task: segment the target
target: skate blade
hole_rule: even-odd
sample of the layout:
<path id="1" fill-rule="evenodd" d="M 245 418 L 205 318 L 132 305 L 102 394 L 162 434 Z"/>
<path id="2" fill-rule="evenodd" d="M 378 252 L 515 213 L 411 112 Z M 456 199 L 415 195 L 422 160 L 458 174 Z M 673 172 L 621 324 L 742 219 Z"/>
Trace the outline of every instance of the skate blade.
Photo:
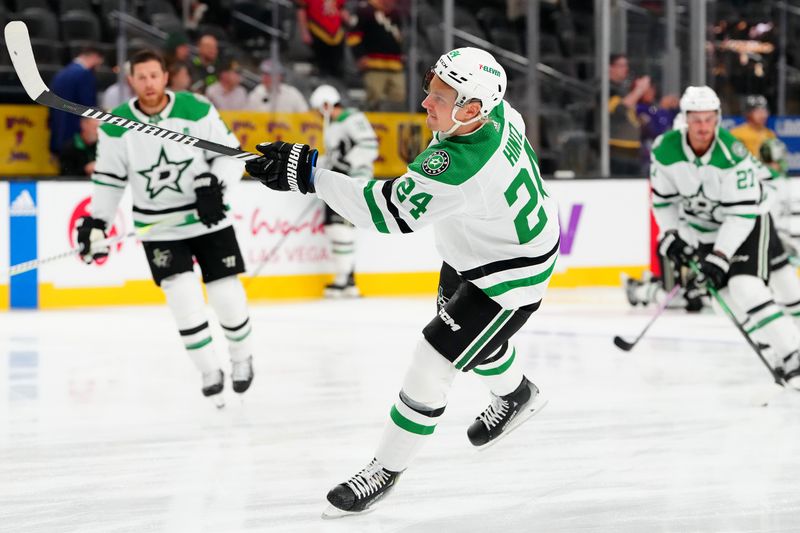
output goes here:
<path id="1" fill-rule="evenodd" d="M 354 287 L 350 287 L 343 290 L 335 290 L 325 289 L 324 293 L 324 297 L 330 299 L 351 299 L 360 298 L 361 295 L 359 290 Z"/>
<path id="2" fill-rule="evenodd" d="M 224 397 L 221 393 L 207 397 L 212 404 L 218 409 L 223 409 L 225 406 L 225 401 Z"/>
<path id="3" fill-rule="evenodd" d="M 539 413 L 548 403 L 548 398 L 545 398 L 540 394 L 534 401 L 524 412 L 519 414 L 509 425 L 505 431 L 498 437 L 477 448 L 478 451 L 484 451 L 492 446 L 512 432 L 530 418 Z"/>
<path id="4" fill-rule="evenodd" d="M 371 513 L 374 509 L 373 507 L 369 507 L 363 511 L 357 512 L 353 512 L 342 510 L 332 505 L 328 505 L 328 507 L 321 513 L 321 518 L 325 520 L 333 520 L 343 518 L 350 516 L 354 516 L 363 515 Z"/>

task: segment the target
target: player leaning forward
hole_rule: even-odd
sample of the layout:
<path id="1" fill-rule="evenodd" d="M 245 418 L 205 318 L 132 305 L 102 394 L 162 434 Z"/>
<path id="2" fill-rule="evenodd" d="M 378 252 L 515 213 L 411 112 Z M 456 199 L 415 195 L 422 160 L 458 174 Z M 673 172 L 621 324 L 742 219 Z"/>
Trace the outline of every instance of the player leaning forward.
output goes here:
<path id="1" fill-rule="evenodd" d="M 653 210 L 661 232 L 659 252 L 679 264 L 686 264 L 687 258 L 695 253 L 700 257 L 699 268 L 709 282 L 728 295 L 745 329 L 755 337 L 770 345 L 775 355 L 774 366 L 790 386 L 800 389 L 800 332 L 788 315 L 800 311 L 800 289 L 775 232 L 769 210 L 769 201 L 760 183 L 771 176 L 769 169 L 750 155 L 744 145 L 719 126 L 720 100 L 710 87 L 688 87 L 681 99 L 680 106 L 687 123 L 686 128 L 667 132 L 657 140 L 652 153 L 651 180 L 653 195 Z"/>
<path id="2" fill-rule="evenodd" d="M 100 128 L 90 216 L 83 219 L 78 231 L 79 241 L 87 251 L 89 241 L 103 238 L 112 221 L 126 186 L 132 189 L 134 223 L 140 226 L 151 224 L 186 213 L 185 219 L 164 229 L 157 227 L 143 237 L 143 245 L 154 281 L 162 288 L 188 354 L 202 374 L 202 393 L 219 401 L 225 378 L 215 356 L 201 285 L 193 270 L 193 257 L 199 263 L 210 302 L 228 340 L 231 359 L 233 388 L 237 393 L 246 391 L 253 378 L 250 326 L 245 293 L 236 275 L 244 271 L 243 259 L 224 202 L 224 193 L 241 179 L 244 164 L 233 159 L 148 135 L 141 135 L 119 126 L 104 124 Z M 165 91 L 168 77 L 163 58 L 156 52 L 144 51 L 132 56 L 129 79 L 136 96 L 112 111 L 116 115 L 234 147 L 240 144 L 223 122 L 213 105 L 206 100 L 189 93 Z M 94 249 L 82 256 L 88 262 L 108 252 Z"/>
<path id="3" fill-rule="evenodd" d="M 336 172 L 313 167 L 316 151 L 305 145 L 274 143 L 257 147 L 266 157 L 249 162 L 246 169 L 272 189 L 313 192 L 354 224 L 386 233 L 408 233 L 427 225 L 433 225 L 437 248 L 444 260 L 439 281 L 438 313 L 424 328 L 373 460 L 361 471 L 329 492 L 328 517 L 364 511 L 391 489 L 435 427 L 446 406 L 450 385 L 458 372 L 474 372 L 491 391 L 492 403 L 469 427 L 466 434 L 473 446 L 485 446 L 514 428 L 545 405 L 537 387 L 525 377 L 510 338 L 539 307 L 557 258 L 559 245 L 557 208 L 541 181 L 534 152 L 525 137 L 525 125 L 519 113 L 503 100 L 506 84 L 505 71 L 489 53 L 473 48 L 460 48 L 442 56 L 425 78 L 427 124 L 435 133 L 430 145 L 399 178 L 381 181 L 352 178 Z"/>

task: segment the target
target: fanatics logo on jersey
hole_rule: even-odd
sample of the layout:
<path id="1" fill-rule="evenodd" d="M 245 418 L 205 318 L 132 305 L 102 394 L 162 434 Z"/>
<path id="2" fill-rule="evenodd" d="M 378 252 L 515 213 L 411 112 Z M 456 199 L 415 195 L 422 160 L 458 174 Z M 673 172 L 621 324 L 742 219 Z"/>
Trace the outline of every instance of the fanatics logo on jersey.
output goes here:
<path id="1" fill-rule="evenodd" d="M 422 170 L 429 175 L 435 176 L 444 172 L 449 167 L 450 161 L 449 156 L 444 150 L 438 150 L 427 157 L 422 164 Z"/>
<path id="2" fill-rule="evenodd" d="M 179 193 L 182 193 L 179 182 L 183 172 L 187 169 L 193 160 L 193 157 L 183 161 L 169 161 L 162 146 L 159 156 L 158 161 L 148 169 L 137 172 L 147 179 L 146 189 L 149 194 L 151 199 L 155 197 L 165 190 L 169 189 Z"/>

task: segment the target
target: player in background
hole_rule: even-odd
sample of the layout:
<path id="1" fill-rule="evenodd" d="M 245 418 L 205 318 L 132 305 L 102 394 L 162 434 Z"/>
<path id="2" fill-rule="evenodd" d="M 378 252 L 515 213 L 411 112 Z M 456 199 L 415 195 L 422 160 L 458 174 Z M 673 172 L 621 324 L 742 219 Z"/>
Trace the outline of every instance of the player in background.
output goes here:
<path id="1" fill-rule="evenodd" d="M 763 180 L 770 197 L 770 210 L 783 245 L 792 255 L 796 255 L 796 250 L 791 238 L 789 230 L 789 223 L 791 212 L 791 204 L 790 189 L 788 181 L 788 165 L 786 159 L 787 152 L 786 147 L 778 138 L 776 133 L 767 126 L 769 115 L 768 103 L 765 97 L 761 95 L 748 95 L 745 100 L 745 123 L 731 129 L 731 134 L 743 143 L 755 158 L 759 159 L 774 171 L 770 177 Z"/>
<path id="2" fill-rule="evenodd" d="M 193 260 L 200 265 L 209 300 L 227 337 L 232 369 L 233 389 L 240 394 L 247 390 L 253 378 L 251 330 L 245 292 L 236 274 L 244 272 L 244 264 L 231 221 L 226 213 L 225 192 L 237 184 L 242 177 L 243 163 L 233 159 L 148 135 L 139 135 L 121 126 L 104 123 L 100 129 L 90 215 L 80 220 L 77 238 L 83 249 L 82 256 L 87 263 L 108 254 L 108 248 L 95 249 L 91 242 L 105 237 L 125 188 L 132 190 L 134 223 L 138 227 L 150 225 L 185 212 L 185 221 L 144 235 L 143 245 L 154 281 L 164 292 L 181 338 L 189 356 L 202 375 L 202 393 L 221 405 L 224 376 L 214 351 L 201 284 L 193 270 Z M 223 122 L 213 105 L 205 98 L 189 93 L 176 93 L 166 90 L 168 75 L 162 55 L 153 51 L 142 51 L 132 56 L 129 80 L 136 96 L 113 110 L 116 115 L 237 148 L 239 143 Z"/>
<path id="3" fill-rule="evenodd" d="M 375 132 L 364 114 L 356 109 L 342 107 L 340 93 L 331 85 L 321 85 L 310 96 L 310 106 L 322 116 L 325 151 L 317 163 L 318 167 L 332 170 L 355 178 L 368 179 L 373 178 L 373 165 L 378 156 L 378 141 Z M 355 227 L 348 221 L 326 204 L 324 225 L 335 267 L 335 280 L 325 287 L 325 296 L 334 298 L 360 296 L 354 280 L 355 258 Z"/>
<path id="4" fill-rule="evenodd" d="M 790 317 L 800 310 L 800 286 L 787 262 L 771 264 L 769 249 L 776 244 L 777 238 L 762 190 L 762 180 L 770 175 L 770 170 L 751 156 L 743 144 L 719 126 L 721 114 L 719 98 L 710 87 L 687 87 L 679 103 L 687 121 L 687 130 L 673 130 L 660 137 L 652 152 L 651 177 L 653 211 L 660 229 L 658 253 L 679 265 L 686 265 L 691 257 L 698 257 L 699 269 L 706 282 L 721 290 L 745 330 L 756 340 L 771 346 L 774 367 L 790 387 L 800 389 L 800 332 Z"/>
<path id="5" fill-rule="evenodd" d="M 536 157 L 525 136 L 525 125 L 521 115 L 503 100 L 507 80 L 505 71 L 490 53 L 474 48 L 460 48 L 441 56 L 425 77 L 423 106 L 427 112 L 427 124 L 435 134 L 428 148 L 409 165 L 405 175 L 390 180 L 356 179 L 334 171 L 314 167 L 315 153 L 308 145 L 280 143 L 258 145 L 265 157 L 247 162 L 247 171 L 273 189 L 313 192 L 358 226 L 386 233 L 409 233 L 432 224 L 438 250 L 443 257 L 436 314 L 424 328 L 373 459 L 349 480 L 334 487 L 327 495 L 330 505 L 323 516 L 336 517 L 370 510 L 373 504 L 387 494 L 433 432 L 446 406 L 449 389 L 458 372 L 474 372 L 490 391 L 491 403 L 467 429 L 467 437 L 476 448 L 491 444 L 540 410 L 545 402 L 538 389 L 525 375 L 511 338 L 539 307 L 557 260 L 559 246 L 558 208 L 541 181 Z"/>

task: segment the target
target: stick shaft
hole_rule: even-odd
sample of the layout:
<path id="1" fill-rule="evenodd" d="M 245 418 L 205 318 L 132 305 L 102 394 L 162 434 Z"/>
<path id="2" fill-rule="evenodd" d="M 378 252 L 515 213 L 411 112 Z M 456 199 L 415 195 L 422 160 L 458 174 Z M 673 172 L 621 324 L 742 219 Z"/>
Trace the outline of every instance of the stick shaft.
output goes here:
<path id="1" fill-rule="evenodd" d="M 666 296 L 662 302 L 661 302 L 651 318 L 637 337 L 631 344 L 635 345 L 641 340 L 652 325 L 664 312 L 669 304 L 676 296 L 682 287 L 676 283 Z"/>

